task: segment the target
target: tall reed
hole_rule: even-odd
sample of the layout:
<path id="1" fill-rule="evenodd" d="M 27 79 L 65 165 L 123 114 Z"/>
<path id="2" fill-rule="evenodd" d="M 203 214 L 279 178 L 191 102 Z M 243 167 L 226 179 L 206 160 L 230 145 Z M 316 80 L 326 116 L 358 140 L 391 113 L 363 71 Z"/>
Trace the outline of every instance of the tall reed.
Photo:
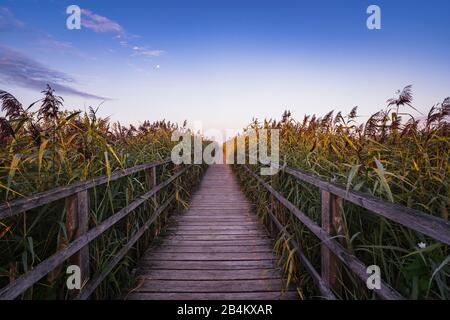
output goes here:
<path id="1" fill-rule="evenodd" d="M 130 125 L 126 127 L 117 122 L 113 123 L 107 118 L 98 117 L 96 109 L 89 107 L 88 111 L 63 111 L 63 100 L 49 87 L 43 92 L 44 97 L 26 108 L 12 95 L 0 90 L 0 98 L 4 115 L 0 120 L 0 202 L 10 201 L 38 192 L 103 175 L 110 175 L 114 170 L 131 167 L 139 164 L 166 159 L 175 143 L 170 140 L 173 130 L 188 130 L 166 120 L 153 122 L 145 121 L 137 127 Z M 4 286 L 67 244 L 70 237 L 64 223 L 65 219 L 64 201 L 58 201 L 1 221 L 0 228 L 0 287 Z M 148 190 L 144 173 L 137 173 L 90 190 L 90 227 L 95 226 Z M 154 209 L 150 202 L 137 209 L 127 218 L 92 242 L 90 246 L 90 255 L 92 274 L 100 272 L 111 257 L 128 241 L 150 216 Z M 123 288 L 132 287 L 131 271 L 142 252 L 161 230 L 167 218 L 164 214 L 121 262 L 94 293 L 94 298 L 111 298 L 120 295 Z M 61 265 L 20 297 L 24 299 L 63 299 L 69 297 L 65 284 L 66 275 Z M 185 205 L 191 189 L 200 179 L 202 167 L 194 166 L 180 182 L 179 207 Z M 169 165 L 157 169 L 157 178 L 160 183 L 172 174 L 173 168 Z M 173 191 L 170 187 L 158 194 L 158 200 L 161 204 Z M 168 211 L 178 209 L 172 206 Z"/>
<path id="2" fill-rule="evenodd" d="M 289 110 L 284 113 L 281 121 L 271 120 L 253 121 L 245 130 L 254 130 L 276 128 L 280 130 L 280 151 L 281 161 L 289 166 L 299 168 L 331 181 L 341 184 L 349 190 L 356 190 L 445 219 L 449 221 L 449 177 L 450 97 L 430 109 L 429 113 L 416 119 L 409 111 L 413 107 L 411 87 L 407 86 L 395 99 L 390 99 L 386 108 L 374 114 L 364 123 L 359 122 L 356 106 L 347 115 L 332 111 L 321 117 L 305 116 L 301 122 L 293 119 Z M 450 299 L 450 250 L 448 246 L 383 218 L 378 217 L 357 206 L 344 202 L 343 206 L 346 228 L 345 242 L 350 251 L 368 265 L 376 264 L 380 266 L 383 279 L 409 299 Z M 320 194 L 318 189 L 282 173 L 275 180 L 275 187 L 312 219 L 320 225 Z M 278 214 L 317 269 L 320 270 L 320 241 L 293 216 L 280 206 Z M 281 237 L 276 245 L 282 255 L 282 265 L 291 277 L 296 279 L 305 297 L 315 297 L 318 293 L 307 274 Z M 342 279 L 343 291 L 337 295 L 345 299 L 369 299 L 377 297 L 346 268 Z M 270 200 L 267 192 L 248 177 L 239 165 L 235 168 L 247 193 L 257 204 L 258 212 L 267 219 L 265 209 Z"/>

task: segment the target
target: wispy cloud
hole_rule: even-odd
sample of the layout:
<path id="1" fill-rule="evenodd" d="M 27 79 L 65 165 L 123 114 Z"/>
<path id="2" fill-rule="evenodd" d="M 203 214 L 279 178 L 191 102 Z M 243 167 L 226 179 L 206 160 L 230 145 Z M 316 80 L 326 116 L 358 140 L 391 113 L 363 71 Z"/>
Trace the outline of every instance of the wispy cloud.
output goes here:
<path id="1" fill-rule="evenodd" d="M 9 9 L 5 7 L 0 7 L 0 32 L 3 31 L 8 31 L 18 29 L 20 29 L 24 27 L 24 23 L 17 19 L 15 17 Z"/>
<path id="2" fill-rule="evenodd" d="M 87 60 L 96 60 L 96 58 L 77 48 L 70 42 L 60 40 L 54 37 L 50 34 L 42 33 L 43 34 L 38 36 L 33 42 L 33 44 L 37 50 L 48 52 L 54 54 L 57 52 L 65 54 L 70 54 L 82 59 Z"/>
<path id="3" fill-rule="evenodd" d="M 128 34 L 124 27 L 117 22 L 105 16 L 100 15 L 95 13 L 88 9 L 81 9 L 82 16 L 81 17 L 81 22 L 82 26 L 91 30 L 97 33 L 110 33 L 115 34 L 115 37 L 121 47 L 126 48 L 132 49 L 132 56 L 155 57 L 161 56 L 164 52 L 164 50 L 158 50 L 147 47 L 136 46 L 132 44 L 134 38 L 135 39 L 140 38 L 140 36 Z"/>
<path id="4" fill-rule="evenodd" d="M 39 48 L 44 48 L 53 50 L 66 51 L 72 51 L 76 49 L 73 46 L 70 42 L 62 41 L 61 41 L 55 38 L 51 35 L 50 34 L 46 34 L 36 39 L 36 42 Z"/>
<path id="5" fill-rule="evenodd" d="M 143 47 L 135 46 L 132 48 L 134 52 L 133 55 L 137 56 L 152 57 L 157 57 L 161 56 L 164 52 L 164 50 L 157 50 L 146 47 Z"/>
<path id="6" fill-rule="evenodd" d="M 82 26 L 91 30 L 98 33 L 114 33 L 118 35 L 124 35 L 125 31 L 123 27 L 118 23 L 104 16 L 99 15 L 94 13 L 88 9 L 81 9 L 82 17 L 81 22 Z"/>
<path id="7" fill-rule="evenodd" d="M 63 41 L 56 38 L 51 34 L 39 29 L 28 26 L 24 23 L 17 19 L 15 17 L 11 10 L 5 7 L 0 7 L 0 32 L 9 32 L 19 30 L 28 38 L 33 39 L 26 44 L 32 45 L 33 49 L 42 50 L 46 50 L 54 52 L 59 52 L 70 53 L 85 59 L 93 59 L 76 49 L 71 42 Z"/>
<path id="8" fill-rule="evenodd" d="M 108 100 L 110 99 L 108 98 L 81 91 L 72 87 L 77 83 L 74 79 L 65 73 L 49 68 L 19 52 L 5 46 L 0 46 L 0 82 L 19 86 L 31 89 L 42 90 L 48 84 L 54 88 L 57 92 L 74 95 L 89 99 Z"/>

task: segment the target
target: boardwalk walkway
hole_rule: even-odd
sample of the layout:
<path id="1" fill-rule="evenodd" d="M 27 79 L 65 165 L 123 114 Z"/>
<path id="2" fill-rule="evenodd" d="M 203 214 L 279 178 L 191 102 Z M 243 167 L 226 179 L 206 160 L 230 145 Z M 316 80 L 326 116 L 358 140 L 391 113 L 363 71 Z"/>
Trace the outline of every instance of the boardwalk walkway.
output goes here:
<path id="1" fill-rule="evenodd" d="M 174 217 L 160 246 L 150 250 L 145 254 L 138 267 L 140 280 L 138 287 L 127 295 L 127 299 L 264 299 L 295 299 L 297 294 L 293 291 L 285 292 L 280 272 L 276 267 L 276 257 L 272 251 L 273 243 L 263 226 L 251 210 L 251 206 L 241 191 L 237 180 L 228 165 L 213 165 L 208 168 L 197 192 L 193 195 L 189 210 Z"/>

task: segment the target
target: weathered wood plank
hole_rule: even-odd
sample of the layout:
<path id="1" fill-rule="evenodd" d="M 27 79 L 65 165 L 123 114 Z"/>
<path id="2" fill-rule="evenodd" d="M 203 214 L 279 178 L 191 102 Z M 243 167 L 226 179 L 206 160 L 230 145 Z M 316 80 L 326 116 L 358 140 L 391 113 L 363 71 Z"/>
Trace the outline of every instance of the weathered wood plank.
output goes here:
<path id="1" fill-rule="evenodd" d="M 229 246 L 185 246 L 181 245 L 177 246 L 173 246 L 165 245 L 159 248 L 155 248 L 154 252 L 177 253 L 204 253 L 208 252 L 215 253 L 243 253 L 268 252 L 272 252 L 272 249 L 266 244 L 263 245 L 253 246 L 246 245 L 234 246 L 227 245 Z"/>
<path id="2" fill-rule="evenodd" d="M 223 210 L 216 210 L 218 211 L 210 210 L 202 212 L 194 212 L 196 213 L 190 211 L 185 215 L 183 220 L 210 220 L 208 219 L 215 220 L 235 220 L 248 221 L 252 221 L 257 222 L 253 213 L 228 213 Z"/>
<path id="3" fill-rule="evenodd" d="M 207 226 L 189 225 L 181 225 L 177 227 L 173 227 L 166 229 L 169 231 L 176 231 L 174 230 L 183 231 L 196 231 L 207 232 L 230 231 L 257 231 L 266 232 L 262 226 L 253 224 L 244 226 L 242 225 L 232 225 L 230 226 L 221 224 L 223 225 L 211 225 Z"/>
<path id="4" fill-rule="evenodd" d="M 342 199 L 326 191 L 321 191 L 321 219 L 322 229 L 327 233 L 329 237 L 340 236 L 345 236 L 344 227 L 344 223 L 342 215 Z M 322 277 L 326 284 L 336 292 L 341 293 L 341 285 L 339 280 L 341 276 L 342 266 L 339 260 L 334 254 L 326 245 L 322 244 L 321 251 L 321 271 Z M 341 237 L 338 241 L 342 244 Z"/>
<path id="5" fill-rule="evenodd" d="M 198 213 L 194 213 L 188 212 L 190 213 L 186 214 L 186 219 L 192 218 L 199 219 L 208 220 L 210 219 L 215 220 L 213 219 L 220 220 L 237 220 L 239 219 L 244 220 L 244 219 L 248 220 L 252 218 L 253 217 L 254 219 L 254 214 L 228 214 L 223 211 L 218 211 L 215 213 L 211 212 L 213 211 L 208 211 L 208 212 L 204 214 Z"/>
<path id="6" fill-rule="evenodd" d="M 239 224 L 235 222 L 231 223 L 222 222 L 222 223 L 199 224 L 199 222 L 175 223 L 167 229 L 188 230 L 193 230 L 191 229 L 200 230 L 210 230 L 214 231 L 221 230 L 259 230 L 267 232 L 265 228 L 263 227 L 261 223 L 251 222 L 244 224 Z"/>
<path id="7" fill-rule="evenodd" d="M 279 292 L 281 291 L 265 291 L 263 292 L 218 292 L 220 293 L 212 292 L 205 293 L 199 292 L 168 292 L 160 293 L 132 292 L 125 298 L 128 300 L 286 300 L 292 300 L 299 299 L 295 291 Z"/>
<path id="8" fill-rule="evenodd" d="M 138 271 L 140 275 L 140 279 L 151 280 L 190 280 L 195 279 L 196 281 L 213 280 L 245 280 L 280 279 L 280 272 L 272 268 L 268 268 L 266 269 L 226 270 L 177 270 L 175 273 L 174 270 L 161 270 L 163 269 L 156 270 L 142 269 Z"/>
<path id="9" fill-rule="evenodd" d="M 282 291 L 284 287 L 283 281 L 279 279 L 241 280 L 209 280 L 205 281 L 191 280 L 184 280 L 180 281 L 174 280 L 151 280 L 145 279 L 141 285 L 135 289 L 135 292 L 250 292 L 273 291 Z"/>
<path id="10" fill-rule="evenodd" d="M 88 190 L 83 190 L 75 195 L 75 199 L 76 213 L 71 213 L 76 215 L 77 224 L 75 238 L 79 238 L 88 232 L 89 228 L 90 212 L 89 199 L 89 195 Z M 70 263 L 79 266 L 81 274 L 81 283 L 83 284 L 87 282 L 90 277 L 90 264 L 89 247 L 89 243 L 82 248 L 74 255 L 70 259 Z M 75 290 L 70 293 L 72 297 L 79 293 L 79 290 Z"/>
<path id="11" fill-rule="evenodd" d="M 216 261 L 212 260 L 206 261 L 183 261 L 182 264 L 176 263 L 172 261 L 160 260 L 142 260 L 140 266 L 143 268 L 159 269 L 176 270 L 182 270 L 186 269 L 195 270 L 234 270 L 251 269 L 272 268 L 276 268 L 276 259 L 267 259 L 265 260 L 254 260 Z"/>
<path id="12" fill-rule="evenodd" d="M 229 261 L 238 260 L 260 260 L 271 259 L 276 257 L 273 253 L 269 252 L 256 252 L 234 253 L 208 252 L 186 253 L 170 253 L 156 251 L 144 257 L 144 260 L 173 260 L 177 261 L 184 260 L 194 261 L 201 260 L 201 261 L 208 260 L 225 260 Z"/>
<path id="13" fill-rule="evenodd" d="M 192 247 L 195 246 L 222 246 L 220 247 L 229 246 L 239 248 L 239 247 L 248 245 L 250 246 L 255 245 L 253 246 L 263 245 L 272 248 L 273 243 L 271 239 L 267 238 L 267 239 L 259 239 L 246 240 L 245 242 L 238 240 L 176 240 L 178 239 L 165 239 L 164 245 L 168 247 L 173 246 L 177 247 L 186 246 Z"/>
<path id="14" fill-rule="evenodd" d="M 259 235 L 171 235 L 167 237 L 168 239 L 187 240 L 203 240 L 201 241 L 208 240 L 241 240 L 239 241 L 255 240 L 266 238 L 264 237 Z M 268 239 L 269 239 L 269 237 L 265 237 Z"/>
<path id="15" fill-rule="evenodd" d="M 148 190 L 150 190 L 155 186 L 157 185 L 157 180 L 156 167 L 152 167 L 146 171 L 146 178 L 147 182 Z M 158 206 L 158 195 L 155 195 L 152 197 L 154 209 L 155 208 Z"/>
<path id="16" fill-rule="evenodd" d="M 172 229 L 173 230 L 166 232 L 170 235 L 171 234 L 179 236 L 201 235 L 222 236 L 248 236 L 252 235 L 259 236 L 266 236 L 268 235 L 264 232 L 260 230 L 219 230 L 215 231 L 193 230 L 179 230 L 175 231 Z"/>
<path id="17" fill-rule="evenodd" d="M 196 221 L 192 222 L 174 222 L 174 224 L 186 229 L 198 227 L 207 228 L 221 229 L 232 228 L 236 227 L 239 228 L 248 228 L 261 229 L 265 230 L 262 225 L 261 226 L 259 222 L 255 227 L 256 222 L 250 222 L 220 221 Z M 196 228 L 199 229 L 201 228 Z"/>

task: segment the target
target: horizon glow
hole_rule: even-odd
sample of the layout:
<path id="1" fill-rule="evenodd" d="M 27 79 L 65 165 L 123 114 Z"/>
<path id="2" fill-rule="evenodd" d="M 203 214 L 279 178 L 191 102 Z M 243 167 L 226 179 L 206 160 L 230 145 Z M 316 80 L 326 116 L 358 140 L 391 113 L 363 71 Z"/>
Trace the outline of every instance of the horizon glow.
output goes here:
<path id="1" fill-rule="evenodd" d="M 33 70 L 42 75 L 42 82 L 64 78 L 57 93 L 65 98 L 65 109 L 84 109 L 91 105 L 95 107 L 105 100 L 98 111 L 100 115 L 125 124 L 166 119 L 180 124 L 186 119 L 192 128 L 195 121 L 201 121 L 205 130 L 212 127 L 220 130 L 244 128 L 254 118 L 280 118 L 285 109 L 291 110 L 294 118 L 301 119 L 304 114 L 323 115 L 332 109 L 346 113 L 356 105 L 361 119 L 386 107 L 386 100 L 392 97 L 395 91 L 409 84 L 413 84 L 414 106 L 424 113 L 432 106 L 450 95 L 449 59 L 450 37 L 446 14 L 450 9 L 450 2 L 443 0 L 430 2 L 414 1 L 376 1 L 381 8 L 382 30 L 368 30 L 366 25 L 368 1 L 319 1 L 314 4 L 302 1 L 228 1 L 224 2 L 198 1 L 130 1 L 126 2 L 58 1 L 4 1 L 0 1 L 0 88 L 11 93 L 26 105 L 41 97 L 39 84 L 29 80 Z M 67 30 L 66 25 L 66 7 L 74 3 L 83 9 L 81 30 Z"/>

